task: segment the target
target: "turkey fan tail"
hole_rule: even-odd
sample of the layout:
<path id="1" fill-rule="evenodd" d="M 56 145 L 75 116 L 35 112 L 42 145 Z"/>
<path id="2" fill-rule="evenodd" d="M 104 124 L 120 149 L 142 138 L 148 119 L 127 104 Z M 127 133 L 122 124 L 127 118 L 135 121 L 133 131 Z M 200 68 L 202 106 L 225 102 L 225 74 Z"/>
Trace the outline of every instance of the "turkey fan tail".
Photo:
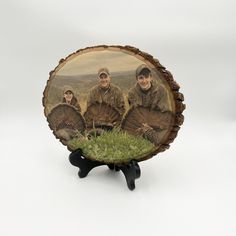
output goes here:
<path id="1" fill-rule="evenodd" d="M 114 126 L 121 122 L 121 116 L 118 110 L 115 108 L 106 103 L 96 103 L 91 105 L 87 108 L 87 109 L 84 114 L 85 122 L 86 120 L 87 127 L 92 128 L 95 126 L 93 125 L 98 126 L 102 125 L 104 126 L 108 125 L 109 126 Z"/>
<path id="2" fill-rule="evenodd" d="M 136 107 L 132 107 L 127 113 L 122 121 L 121 126 L 122 129 L 132 134 L 144 137 L 153 143 L 157 146 L 160 142 L 160 131 L 170 128 L 174 118 L 173 113 L 169 112 L 163 112 L 165 113 L 153 109 L 140 106 Z"/>
<path id="3" fill-rule="evenodd" d="M 83 117 L 79 111 L 74 107 L 70 105 L 66 104 L 59 104 L 51 110 L 47 117 L 47 120 L 49 124 L 49 126 L 53 131 L 54 134 L 57 138 L 62 139 L 68 140 L 69 138 L 74 136 L 77 131 L 82 132 L 85 130 L 86 126 L 85 121 Z"/>

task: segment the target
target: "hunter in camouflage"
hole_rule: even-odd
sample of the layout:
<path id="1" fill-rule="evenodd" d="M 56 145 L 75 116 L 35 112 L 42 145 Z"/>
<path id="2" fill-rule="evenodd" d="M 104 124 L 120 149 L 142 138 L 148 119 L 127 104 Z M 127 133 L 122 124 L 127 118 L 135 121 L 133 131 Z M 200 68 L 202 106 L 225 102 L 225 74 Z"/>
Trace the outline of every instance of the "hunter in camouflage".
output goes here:
<path id="1" fill-rule="evenodd" d="M 131 107 L 132 106 L 138 106 L 149 107 L 153 109 L 156 109 L 162 112 L 169 111 L 170 109 L 168 103 L 168 97 L 167 92 L 163 86 L 159 84 L 155 83 L 157 82 L 153 80 L 151 71 L 144 63 L 137 68 L 136 73 L 136 78 L 137 82 L 135 86 L 129 90 L 128 95 L 128 101 Z"/>
<path id="2" fill-rule="evenodd" d="M 105 102 L 106 103 L 117 109 L 122 116 L 125 112 L 125 106 L 124 97 L 120 88 L 111 83 L 111 79 L 109 71 L 107 68 L 101 68 L 98 72 L 98 74 L 99 84 L 95 86 L 90 90 L 87 102 L 87 107 L 88 107 L 92 104 Z"/>

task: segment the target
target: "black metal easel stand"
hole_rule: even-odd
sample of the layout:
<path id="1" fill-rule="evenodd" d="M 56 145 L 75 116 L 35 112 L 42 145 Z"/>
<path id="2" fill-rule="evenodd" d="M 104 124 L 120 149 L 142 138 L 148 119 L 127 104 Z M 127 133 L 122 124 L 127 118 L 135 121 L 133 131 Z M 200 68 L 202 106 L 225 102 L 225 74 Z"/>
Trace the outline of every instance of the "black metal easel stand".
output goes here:
<path id="1" fill-rule="evenodd" d="M 135 160 L 130 161 L 128 164 L 117 165 L 113 164 L 107 164 L 96 161 L 94 161 L 87 159 L 82 156 L 82 150 L 80 149 L 75 150 L 77 151 L 72 152 L 69 156 L 69 160 L 72 165 L 76 166 L 80 169 L 78 173 L 79 177 L 82 178 L 86 177 L 90 171 L 94 168 L 98 166 L 106 165 L 110 168 L 109 169 L 117 171 L 121 170 L 125 176 L 128 188 L 132 191 L 135 187 L 135 179 L 139 178 L 141 174 L 141 172 L 140 168 L 138 164 Z"/>

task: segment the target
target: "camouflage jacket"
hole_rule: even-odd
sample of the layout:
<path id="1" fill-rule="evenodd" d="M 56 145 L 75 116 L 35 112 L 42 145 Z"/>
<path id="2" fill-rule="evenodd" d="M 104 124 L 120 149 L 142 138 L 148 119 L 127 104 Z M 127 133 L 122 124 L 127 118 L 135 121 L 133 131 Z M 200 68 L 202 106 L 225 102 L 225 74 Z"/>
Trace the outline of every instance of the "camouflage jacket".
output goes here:
<path id="1" fill-rule="evenodd" d="M 100 85 L 97 85 L 95 86 L 90 90 L 87 102 L 87 107 L 94 103 L 100 103 L 104 102 L 110 105 L 118 110 L 121 115 L 123 115 L 125 111 L 125 108 L 124 97 L 120 88 L 112 84 L 110 84 L 109 88 L 105 89 L 100 87 Z"/>
<path id="2" fill-rule="evenodd" d="M 161 85 L 159 85 L 152 83 L 151 88 L 146 91 L 142 90 L 139 84 L 137 83 L 134 87 L 129 90 L 128 95 L 128 101 L 131 106 L 136 106 L 140 105 L 144 107 L 150 107 L 154 109 L 157 109 L 163 112 L 166 111 L 170 111 L 169 101 L 166 89 Z"/>

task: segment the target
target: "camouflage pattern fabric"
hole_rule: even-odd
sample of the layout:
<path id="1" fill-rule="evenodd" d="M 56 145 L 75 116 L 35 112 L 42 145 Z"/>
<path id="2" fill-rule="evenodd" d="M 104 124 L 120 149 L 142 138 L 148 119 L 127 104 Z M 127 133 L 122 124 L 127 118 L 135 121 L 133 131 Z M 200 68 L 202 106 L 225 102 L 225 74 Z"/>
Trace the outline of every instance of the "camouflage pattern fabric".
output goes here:
<path id="1" fill-rule="evenodd" d="M 106 103 L 117 109 L 122 116 L 125 112 L 125 106 L 124 97 L 122 93 L 120 88 L 112 84 L 110 84 L 109 88 L 103 88 L 98 85 L 95 86 L 90 90 L 87 103 L 87 107 L 88 107 L 92 104 L 105 102 Z"/>
<path id="2" fill-rule="evenodd" d="M 168 99 L 167 92 L 163 86 L 152 83 L 151 88 L 146 91 L 141 89 L 140 84 L 136 83 L 135 87 L 131 88 L 128 93 L 128 101 L 131 107 L 132 106 L 137 106 L 150 107 L 150 108 L 159 110 L 162 112 L 169 111 L 170 109 L 168 103 Z"/>

